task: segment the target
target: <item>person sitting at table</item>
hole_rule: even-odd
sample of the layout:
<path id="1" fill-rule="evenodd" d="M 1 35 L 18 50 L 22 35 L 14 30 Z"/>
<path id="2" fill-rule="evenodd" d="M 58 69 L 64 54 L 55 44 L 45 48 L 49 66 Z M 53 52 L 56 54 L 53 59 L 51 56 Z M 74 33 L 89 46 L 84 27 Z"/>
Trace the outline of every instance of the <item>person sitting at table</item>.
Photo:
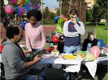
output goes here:
<path id="1" fill-rule="evenodd" d="M 39 80 L 43 80 L 43 78 L 45 75 L 42 74 L 46 73 L 42 70 L 33 69 L 34 65 L 41 60 L 41 57 L 38 57 L 38 55 L 35 57 L 33 61 L 31 61 L 27 62 L 27 58 L 25 57 L 24 53 L 18 43 L 20 42 L 23 36 L 23 31 L 21 27 L 15 26 L 10 26 L 12 27 L 8 27 L 6 33 L 7 38 L 8 38 L 6 42 L 5 40 L 4 47 L 2 53 L 2 62 L 4 65 L 5 72 L 5 76 L 6 80 L 36 80 L 37 76 L 36 78 L 36 74 L 40 74 Z M 32 74 L 29 72 L 33 71 L 32 72 L 34 71 L 35 75 L 32 75 L 33 73 Z M 42 75 L 43 77 L 41 77 Z"/>
<path id="2" fill-rule="evenodd" d="M 87 47 L 88 43 L 91 43 L 91 47 L 96 46 L 98 41 L 94 36 L 94 33 L 90 32 L 89 31 L 88 36 L 85 40 L 84 39 L 83 46 L 82 50 L 85 51 L 87 50 Z"/>

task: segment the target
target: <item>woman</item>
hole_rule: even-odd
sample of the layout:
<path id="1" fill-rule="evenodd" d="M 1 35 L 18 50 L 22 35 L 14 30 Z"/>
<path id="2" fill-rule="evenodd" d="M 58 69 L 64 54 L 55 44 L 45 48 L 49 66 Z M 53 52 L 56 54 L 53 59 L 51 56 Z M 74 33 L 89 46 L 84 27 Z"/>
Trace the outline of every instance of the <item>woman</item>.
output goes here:
<path id="1" fill-rule="evenodd" d="M 63 30 L 65 38 L 64 47 L 64 52 L 66 53 L 70 53 L 74 54 L 81 50 L 81 45 L 80 40 L 81 42 L 80 36 L 85 34 L 85 30 L 83 22 L 79 21 L 78 14 L 77 10 L 76 9 L 72 9 L 69 14 L 69 17 L 70 19 L 64 23 Z"/>
<path id="2" fill-rule="evenodd" d="M 38 23 L 38 21 L 40 21 L 42 17 L 42 15 L 40 11 L 38 10 L 33 10 L 35 9 L 32 10 L 27 13 L 27 17 L 29 20 L 29 24 L 28 22 L 25 26 L 26 41 L 27 49 L 28 49 L 28 53 L 32 53 L 33 51 L 37 51 L 36 52 L 45 48 L 46 39 L 43 26 Z"/>

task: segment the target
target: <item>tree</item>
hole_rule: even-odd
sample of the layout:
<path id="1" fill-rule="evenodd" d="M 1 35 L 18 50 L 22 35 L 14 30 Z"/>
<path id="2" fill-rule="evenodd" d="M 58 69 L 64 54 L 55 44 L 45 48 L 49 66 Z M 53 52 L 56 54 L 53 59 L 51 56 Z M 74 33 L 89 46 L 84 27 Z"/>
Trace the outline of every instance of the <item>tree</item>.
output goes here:
<path id="1" fill-rule="evenodd" d="M 48 19 L 49 12 L 49 8 L 47 7 L 46 7 L 44 12 L 43 13 L 43 17 L 44 19 Z"/>
<path id="2" fill-rule="evenodd" d="M 99 6 L 100 10 L 101 19 L 106 19 L 106 25 L 108 25 L 107 21 L 108 23 L 107 14 L 107 0 L 96 0 L 96 4 Z"/>
<path id="3" fill-rule="evenodd" d="M 93 15 L 92 17 L 93 11 L 94 10 L 90 9 L 88 11 L 87 9 L 86 16 L 86 21 L 91 21 L 89 22 L 93 21 Z"/>
<path id="4" fill-rule="evenodd" d="M 94 5 L 92 11 L 93 9 L 92 17 L 93 15 L 93 22 L 97 23 L 95 24 L 98 25 L 101 18 L 101 14 L 100 16 L 101 12 L 100 14 L 100 9 L 99 5 L 95 4 Z"/>

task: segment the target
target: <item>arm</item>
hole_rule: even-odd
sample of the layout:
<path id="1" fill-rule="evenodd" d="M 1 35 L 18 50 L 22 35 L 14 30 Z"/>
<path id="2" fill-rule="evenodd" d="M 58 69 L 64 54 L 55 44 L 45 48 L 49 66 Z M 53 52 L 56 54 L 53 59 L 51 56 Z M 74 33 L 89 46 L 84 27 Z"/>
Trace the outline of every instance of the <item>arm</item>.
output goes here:
<path id="1" fill-rule="evenodd" d="M 64 35 L 67 37 L 72 37 L 79 36 L 79 33 L 77 32 L 69 32 L 68 29 L 68 22 L 65 22 L 63 28 Z"/>
<path id="2" fill-rule="evenodd" d="M 84 25 L 82 22 L 79 22 L 80 25 L 77 24 L 77 22 L 74 26 L 77 31 L 79 34 L 84 35 L 85 34 L 85 30 Z"/>
<path id="3" fill-rule="evenodd" d="M 32 51 L 30 43 L 30 37 L 29 39 L 27 28 L 28 26 L 26 24 L 25 29 L 25 33 L 26 39 L 26 43 L 28 51 L 28 52 Z"/>
<path id="4" fill-rule="evenodd" d="M 42 44 L 41 49 L 44 49 L 45 47 L 46 39 L 45 34 L 43 26 L 40 31 L 41 31 Z"/>
<path id="5" fill-rule="evenodd" d="M 10 51 L 9 50 L 6 57 L 8 62 L 10 66 L 18 72 L 19 72 L 35 64 L 39 61 L 41 60 L 41 58 L 37 56 L 35 57 L 33 61 L 28 62 L 24 62 L 20 56 L 18 56 L 19 53 L 13 50 Z M 23 53 L 22 52 L 22 54 L 23 54 Z"/>
<path id="6" fill-rule="evenodd" d="M 40 58 L 42 57 L 38 57 L 38 54 L 34 59 L 33 61 L 27 62 L 25 64 L 26 69 L 27 68 L 35 64 L 42 59 Z"/>

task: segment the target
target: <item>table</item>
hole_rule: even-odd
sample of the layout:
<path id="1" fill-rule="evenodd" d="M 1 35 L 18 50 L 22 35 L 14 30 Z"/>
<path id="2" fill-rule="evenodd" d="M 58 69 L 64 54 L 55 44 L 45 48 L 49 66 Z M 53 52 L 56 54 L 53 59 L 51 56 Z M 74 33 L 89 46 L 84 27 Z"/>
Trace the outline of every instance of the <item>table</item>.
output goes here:
<path id="1" fill-rule="evenodd" d="M 87 68 L 93 78 L 95 77 L 98 63 L 102 62 L 103 61 L 108 61 L 108 56 L 106 57 L 100 57 L 95 60 L 91 61 L 87 61 L 83 59 L 84 60 L 82 60 L 78 58 L 76 60 L 72 59 L 74 60 L 69 59 L 71 60 L 67 59 L 67 60 L 60 58 L 54 58 L 56 59 L 52 58 L 46 58 L 40 59 L 42 60 L 35 65 L 49 64 L 62 64 L 66 65 L 66 68 L 64 70 L 67 72 L 79 72 L 80 70 L 81 64 L 84 64 Z M 2 54 L 0 54 L 0 62 L 2 62 L 1 59 Z"/>

